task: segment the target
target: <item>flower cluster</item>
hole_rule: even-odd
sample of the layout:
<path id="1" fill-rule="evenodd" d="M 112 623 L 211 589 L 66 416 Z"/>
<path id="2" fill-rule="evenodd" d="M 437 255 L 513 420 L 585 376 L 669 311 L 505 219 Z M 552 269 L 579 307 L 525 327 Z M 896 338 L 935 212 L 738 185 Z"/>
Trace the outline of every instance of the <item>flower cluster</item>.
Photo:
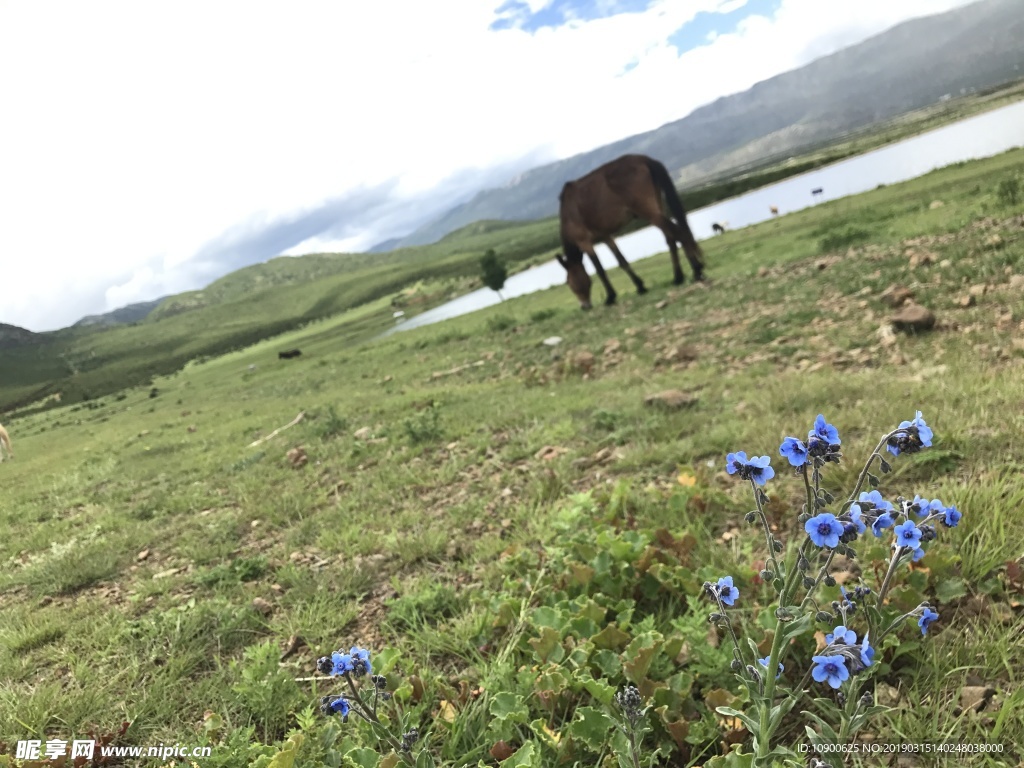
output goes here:
<path id="1" fill-rule="evenodd" d="M 770 654 L 747 664 L 729 614 L 741 596 L 730 575 L 704 584 L 704 591 L 718 606 L 710 621 L 727 628 L 734 644 L 732 667 L 747 687 L 752 702 L 763 701 L 755 716 L 743 715 L 744 722 L 753 732 L 756 755 L 764 758 L 771 752 L 770 739 L 780 720 L 770 712 L 775 709 L 776 683 L 785 672 L 784 655 L 796 636 L 809 630 L 814 621 L 829 624 L 824 643 L 812 656 L 797 691 L 803 691 L 810 679 L 836 690 L 837 717 L 845 723 L 841 732 L 851 736 L 875 709 L 871 694 L 858 697 L 862 676 L 875 665 L 876 650 L 889 634 L 914 617 L 924 636 L 939 616 L 927 601 L 902 614 L 885 601 L 898 566 L 925 557 L 925 544 L 937 538 L 937 525 L 955 528 L 963 517 L 960 510 L 941 501 L 916 495 L 911 500 L 903 497 L 887 500 L 878 489 L 861 490 L 866 480 L 876 487 L 880 481 L 869 471 L 876 460 L 883 475 L 893 469 L 883 457 L 886 450 L 894 456 L 916 452 L 932 445 L 933 433 L 918 410 L 913 420 L 901 422 L 897 428 L 883 437 L 869 457 L 848 498 L 840 501 L 822 487 L 822 469 L 829 464 L 842 462 L 840 431 L 819 413 L 805 439 L 785 436 L 778 450 L 796 476 L 802 478 L 807 498 L 798 519 L 807 537 L 783 559 L 784 548 L 769 524 L 763 507 L 769 498 L 761 488 L 776 475 L 769 456 L 748 457 L 742 450 L 726 455 L 726 472 L 751 483 L 757 508 L 745 516 L 748 523 L 761 522 L 770 561 L 760 577 L 778 592 L 777 624 Z M 877 591 L 863 585 L 839 587 L 841 598 L 831 603 L 831 611 L 821 609 L 816 601 L 819 586 L 836 587 L 838 579 L 830 572 L 836 554 L 856 558 L 852 545 L 869 532 L 876 538 L 891 536 L 891 556 L 885 577 Z M 851 625 L 852 618 L 861 615 L 866 628 L 861 637 Z"/>

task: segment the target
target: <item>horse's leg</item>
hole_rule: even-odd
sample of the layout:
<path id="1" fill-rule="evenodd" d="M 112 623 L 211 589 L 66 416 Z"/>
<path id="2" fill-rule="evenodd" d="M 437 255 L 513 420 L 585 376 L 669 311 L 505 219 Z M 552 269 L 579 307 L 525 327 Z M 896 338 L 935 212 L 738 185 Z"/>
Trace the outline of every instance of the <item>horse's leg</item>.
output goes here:
<path id="1" fill-rule="evenodd" d="M 606 299 L 605 304 L 608 306 L 615 304 L 617 295 L 606 273 L 593 248 L 592 247 L 585 250 L 595 267 L 598 276 L 604 286 L 606 293 Z"/>
<path id="2" fill-rule="evenodd" d="M 609 237 L 603 241 L 609 247 L 621 268 L 626 272 L 636 287 L 638 294 L 644 294 L 648 291 L 641 279 L 633 270 L 628 262 L 618 248 L 613 238 Z"/>
<path id="3" fill-rule="evenodd" d="M 685 278 L 681 269 L 676 246 L 677 241 L 681 244 L 688 261 L 694 273 L 695 282 L 703 280 L 703 266 L 702 253 L 687 223 L 678 223 L 665 219 L 662 224 L 655 223 L 662 231 L 669 245 L 672 256 L 676 285 L 682 284 Z"/>
<path id="4" fill-rule="evenodd" d="M 677 232 L 671 221 L 663 217 L 658 217 L 652 220 L 652 224 L 658 228 L 663 234 L 670 251 L 673 269 L 673 281 L 675 285 L 682 285 L 685 281 L 685 276 L 681 267 L 677 246 Z M 699 271 L 694 270 L 697 272 L 699 280 Z"/>

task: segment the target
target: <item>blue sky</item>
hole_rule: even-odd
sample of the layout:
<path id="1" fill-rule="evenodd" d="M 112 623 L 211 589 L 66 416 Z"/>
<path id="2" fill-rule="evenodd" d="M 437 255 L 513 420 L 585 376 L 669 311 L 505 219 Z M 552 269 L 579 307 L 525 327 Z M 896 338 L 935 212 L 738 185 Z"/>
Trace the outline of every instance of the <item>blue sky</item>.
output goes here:
<path id="1" fill-rule="evenodd" d="M 376 0 L 372 3 L 302 0 L 277 5 L 234 0 L 140 3 L 135 0 L 3 0 L 0 4 L 0 110 L 7 117 L 0 130 L 0 249 L 5 293 L 0 320 L 39 331 L 63 327 L 88 314 L 202 286 L 234 269 L 282 254 L 356 251 L 407 233 L 486 187 L 500 186 L 530 168 L 681 119 L 693 109 L 877 33 L 901 21 L 965 4 L 968 0 L 547 0 Z M 664 99 L 665 82 L 686 84 Z"/>

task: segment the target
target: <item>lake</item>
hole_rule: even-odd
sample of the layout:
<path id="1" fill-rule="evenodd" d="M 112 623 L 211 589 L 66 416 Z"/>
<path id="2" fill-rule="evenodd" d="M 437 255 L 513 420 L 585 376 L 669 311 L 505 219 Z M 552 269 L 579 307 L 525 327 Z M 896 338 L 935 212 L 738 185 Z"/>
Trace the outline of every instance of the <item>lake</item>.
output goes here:
<path id="1" fill-rule="evenodd" d="M 713 222 L 727 222 L 730 230 L 771 219 L 770 206 L 776 206 L 782 215 L 828 200 L 833 200 L 917 177 L 943 166 L 958 162 L 991 156 L 1024 145 L 1024 101 L 968 118 L 890 145 L 807 172 L 688 213 L 690 227 L 698 239 L 711 238 Z M 482 288 L 400 322 L 383 335 L 427 325 L 497 304 L 500 300 L 493 290 Z M 506 299 L 565 284 L 565 270 L 553 260 L 511 276 L 501 292 Z M 647 227 L 615 239 L 628 261 L 633 262 L 668 251 L 660 230 Z M 607 269 L 617 264 L 606 246 L 600 245 L 595 250 Z M 592 264 L 586 259 L 588 273 L 595 273 Z M 821 194 L 812 196 L 813 189 L 822 189 Z M 573 300 L 566 291 L 566 301 Z"/>

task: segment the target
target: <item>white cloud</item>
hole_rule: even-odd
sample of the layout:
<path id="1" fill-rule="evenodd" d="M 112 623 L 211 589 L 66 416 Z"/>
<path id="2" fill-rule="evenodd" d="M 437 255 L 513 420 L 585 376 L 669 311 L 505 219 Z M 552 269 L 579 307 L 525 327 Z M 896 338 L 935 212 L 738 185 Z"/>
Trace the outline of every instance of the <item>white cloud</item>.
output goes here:
<path id="1" fill-rule="evenodd" d="M 332 232 L 302 236 L 277 252 L 338 242 L 358 248 L 404 232 L 403 199 L 421 213 L 440 212 L 496 166 L 522 171 L 525 160 L 566 156 L 680 118 L 693 108 L 868 36 L 908 17 L 946 10 L 967 0 L 785 0 L 773 18 L 749 18 L 737 31 L 681 56 L 666 38 L 699 11 L 735 8 L 740 0 L 662 0 L 647 11 L 526 33 L 516 29 L 490 31 L 500 0 L 336 2 L 309 0 L 285 4 L 247 0 L 161 3 L 17 1 L 0 7 L 0 247 L 0 275 L 5 291 L 0 320 L 39 329 L 61 327 L 89 313 L 195 286 L 187 281 L 210 278 L 199 256 L 239 227 L 296 220 L 364 190 L 393 184 L 392 203 L 363 221 L 354 209 Z M 535 11 L 547 0 L 529 0 Z"/>

